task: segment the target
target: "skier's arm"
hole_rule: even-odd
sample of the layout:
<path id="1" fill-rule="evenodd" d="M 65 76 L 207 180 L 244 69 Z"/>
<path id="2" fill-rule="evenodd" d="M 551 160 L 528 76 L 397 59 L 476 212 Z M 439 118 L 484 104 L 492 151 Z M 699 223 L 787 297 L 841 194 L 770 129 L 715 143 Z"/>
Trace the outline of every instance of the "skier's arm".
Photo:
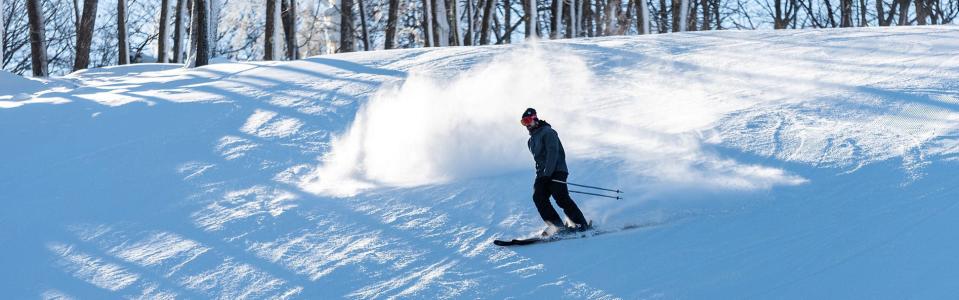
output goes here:
<path id="1" fill-rule="evenodd" d="M 547 177 L 552 177 L 554 170 L 555 172 L 556 164 L 558 159 L 559 145 L 559 141 L 558 136 L 556 132 L 551 130 L 545 134 L 543 138 L 544 145 L 546 152 L 546 160 L 543 175 Z"/>

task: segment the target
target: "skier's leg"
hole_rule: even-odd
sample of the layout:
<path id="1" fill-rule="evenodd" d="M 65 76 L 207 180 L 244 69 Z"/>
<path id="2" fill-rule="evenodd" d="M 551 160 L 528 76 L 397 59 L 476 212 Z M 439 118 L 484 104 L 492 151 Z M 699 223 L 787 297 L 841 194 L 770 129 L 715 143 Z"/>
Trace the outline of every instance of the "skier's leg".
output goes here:
<path id="1" fill-rule="evenodd" d="M 581 211 L 570 196 L 568 189 L 566 184 L 549 181 L 550 187 L 549 189 L 552 195 L 556 200 L 557 204 L 564 210 L 564 212 L 569 219 L 576 224 L 584 228 L 588 226 L 588 223 Z M 569 173 L 559 172 L 554 175 L 553 179 L 565 182 Z"/>
<path id="2" fill-rule="evenodd" d="M 543 220 L 548 224 L 562 228 L 564 227 L 562 220 L 552 205 L 549 198 L 551 194 L 549 190 L 550 186 L 548 178 L 542 180 L 538 178 L 534 184 L 533 200 L 536 207 Z"/>

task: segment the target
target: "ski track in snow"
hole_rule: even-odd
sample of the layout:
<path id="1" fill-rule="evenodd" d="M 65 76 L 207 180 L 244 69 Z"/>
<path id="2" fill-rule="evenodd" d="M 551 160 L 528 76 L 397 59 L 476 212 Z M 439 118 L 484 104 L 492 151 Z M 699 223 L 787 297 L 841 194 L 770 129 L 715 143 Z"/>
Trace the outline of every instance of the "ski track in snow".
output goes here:
<path id="1" fill-rule="evenodd" d="M 407 123 L 424 118 L 454 129 L 429 132 L 438 141 L 478 129 L 501 130 L 486 125 L 501 114 L 476 107 L 452 107 L 479 115 L 461 122 L 438 116 L 450 112 L 442 109 L 389 120 L 381 125 L 366 119 L 391 111 L 390 100 L 433 108 L 436 102 L 401 102 L 444 96 L 430 81 L 457 78 L 466 68 L 481 73 L 450 89 L 464 93 L 478 91 L 465 82 L 499 76 L 496 59 L 518 51 L 564 51 L 593 72 L 588 79 L 603 91 L 591 102 L 528 100 L 557 116 L 548 120 L 564 130 L 564 143 L 585 174 L 595 174 L 612 164 L 618 174 L 636 179 L 614 183 L 633 187 L 628 193 L 640 201 L 689 189 L 709 193 L 765 191 L 774 187 L 810 184 L 808 179 L 783 167 L 787 162 L 850 174 L 874 164 L 901 158 L 908 182 L 917 182 L 931 165 L 959 160 L 959 59 L 954 54 L 959 38 L 956 27 L 919 27 L 872 30 L 696 33 L 546 42 L 531 50 L 517 46 L 461 47 L 346 54 L 284 63 L 233 63 L 188 70 L 159 65 L 139 65 L 83 71 L 44 83 L 49 91 L 0 99 L 0 109 L 60 109 L 92 101 L 100 106 L 90 120 L 131 113 L 122 108 L 145 104 L 150 108 L 215 106 L 229 113 L 205 128 L 170 125 L 181 132 L 173 140 L 195 135 L 203 152 L 177 153 L 173 162 L 160 159 L 147 166 L 166 169 L 182 199 L 169 199 L 158 213 L 175 221 L 126 219 L 67 223 L 44 242 L 45 255 L 55 270 L 77 282 L 49 282 L 28 296 L 59 300 L 92 295 L 150 299 L 199 298 L 233 299 L 344 298 L 358 299 L 551 298 L 602 299 L 696 297 L 714 282 L 680 282 L 681 275 L 694 273 L 699 265 L 663 266 L 678 254 L 696 254 L 697 238 L 677 242 L 688 247 L 649 253 L 623 265 L 606 258 L 563 264 L 563 248 L 583 249 L 581 240 L 520 249 L 493 247 L 492 240 L 541 230 L 529 196 L 529 177 L 524 173 L 500 179 L 483 164 L 513 166 L 515 152 L 495 150 L 506 142 L 487 140 L 493 150 L 476 145 L 482 159 L 459 173 L 432 174 L 468 157 L 442 151 L 465 151 L 446 144 L 425 144 L 440 161 L 422 170 L 413 168 L 424 154 L 405 155 L 403 147 L 370 149 L 367 143 L 383 146 L 395 138 L 416 140 L 403 131 L 387 132 L 402 137 L 371 137 L 359 127 L 411 129 Z M 690 213 L 681 205 L 665 208 L 665 216 L 630 215 L 636 208 L 599 200 L 581 205 L 601 221 L 653 224 L 633 232 L 596 237 L 597 243 L 639 252 L 658 248 L 623 245 L 615 237 L 633 237 L 647 242 L 679 218 L 710 220 L 740 213 L 736 208 L 695 208 L 705 213 Z M 744 241 L 716 252 L 697 254 L 718 270 L 758 248 L 800 243 L 818 236 L 812 229 L 784 228 L 784 235 Z M 124 149 L 165 147 L 151 135 L 50 164 L 49 170 L 58 170 Z M 898 232 L 896 238 L 865 242 L 824 267 L 811 260 L 790 266 L 840 270 L 861 252 L 877 251 L 905 234 Z M 596 267 L 630 268 L 636 282 L 588 272 Z M 723 156 L 721 148 L 772 159 L 774 164 L 754 164 Z M 769 287 L 765 296 L 797 286 L 811 277 L 791 277 Z M 872 45 L 897 41 L 909 47 L 889 49 Z M 522 100 L 505 99 L 493 104 L 520 101 L 508 109 L 527 106 Z M 30 170 L 23 177 L 48 175 L 45 170 Z M 14 176 L 0 173 L 0 188 Z M 893 203 L 874 214 L 899 209 Z M 776 254 L 766 254 L 758 260 L 776 260 Z M 575 86 L 559 92 L 579 93 Z M 381 172 L 396 165 L 397 173 Z"/>

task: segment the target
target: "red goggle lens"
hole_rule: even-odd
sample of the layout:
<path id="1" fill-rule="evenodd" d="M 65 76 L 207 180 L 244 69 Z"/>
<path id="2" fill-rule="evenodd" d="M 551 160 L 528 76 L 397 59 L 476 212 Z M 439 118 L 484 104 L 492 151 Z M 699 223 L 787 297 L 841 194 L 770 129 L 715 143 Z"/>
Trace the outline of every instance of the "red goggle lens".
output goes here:
<path id="1" fill-rule="evenodd" d="M 528 126 L 532 125 L 535 120 L 536 120 L 536 116 L 526 116 L 528 117 L 523 117 L 521 120 L 521 124 L 524 126 Z"/>

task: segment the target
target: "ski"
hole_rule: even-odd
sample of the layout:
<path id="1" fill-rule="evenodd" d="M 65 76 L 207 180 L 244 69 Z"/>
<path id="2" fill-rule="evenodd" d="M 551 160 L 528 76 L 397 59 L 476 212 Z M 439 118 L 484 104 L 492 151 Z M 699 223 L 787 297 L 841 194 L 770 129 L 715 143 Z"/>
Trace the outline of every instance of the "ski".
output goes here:
<path id="1" fill-rule="evenodd" d="M 498 246 L 520 246 L 552 242 L 575 239 L 585 238 L 623 231 L 654 226 L 663 224 L 663 222 L 650 222 L 652 223 L 636 224 L 629 224 L 618 228 L 608 229 L 595 228 L 587 231 L 553 235 L 544 237 L 539 237 L 523 238 L 508 240 L 494 240 L 493 243 Z"/>

